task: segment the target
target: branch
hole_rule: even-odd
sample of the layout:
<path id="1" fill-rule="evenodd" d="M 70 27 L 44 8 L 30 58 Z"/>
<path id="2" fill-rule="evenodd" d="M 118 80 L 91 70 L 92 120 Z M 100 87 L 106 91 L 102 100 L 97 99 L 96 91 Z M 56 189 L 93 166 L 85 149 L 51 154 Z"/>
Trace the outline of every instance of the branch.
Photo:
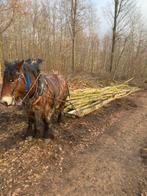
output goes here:
<path id="1" fill-rule="evenodd" d="M 6 31 L 9 26 L 10 26 L 13 21 L 14 17 L 14 9 L 13 12 L 12 16 L 10 20 L 6 25 L 4 28 L 4 29 L 1 30 L 0 33 L 2 33 Z"/>

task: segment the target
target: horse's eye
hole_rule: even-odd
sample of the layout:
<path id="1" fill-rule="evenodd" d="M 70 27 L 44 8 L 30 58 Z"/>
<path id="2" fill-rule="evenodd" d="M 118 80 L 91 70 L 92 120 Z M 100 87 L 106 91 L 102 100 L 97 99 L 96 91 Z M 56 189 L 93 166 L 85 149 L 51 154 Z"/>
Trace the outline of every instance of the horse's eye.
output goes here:
<path id="1" fill-rule="evenodd" d="M 14 82 L 14 80 L 12 79 L 10 79 L 9 82 Z"/>

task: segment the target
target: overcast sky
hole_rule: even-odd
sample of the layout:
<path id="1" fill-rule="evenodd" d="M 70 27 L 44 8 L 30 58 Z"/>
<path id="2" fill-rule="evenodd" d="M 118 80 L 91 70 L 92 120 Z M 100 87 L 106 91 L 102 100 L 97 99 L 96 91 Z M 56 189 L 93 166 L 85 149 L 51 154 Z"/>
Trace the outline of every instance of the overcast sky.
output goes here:
<path id="1" fill-rule="evenodd" d="M 107 23 L 106 18 L 104 14 L 104 8 L 108 6 L 107 5 L 113 0 L 90 0 L 97 8 L 99 19 L 100 17 L 100 21 L 101 33 L 106 32 L 109 28 L 108 21 Z M 147 0 L 137 0 L 136 3 L 137 1 L 138 10 L 139 8 L 141 12 L 144 19 L 144 21 L 146 24 L 147 27 Z"/>

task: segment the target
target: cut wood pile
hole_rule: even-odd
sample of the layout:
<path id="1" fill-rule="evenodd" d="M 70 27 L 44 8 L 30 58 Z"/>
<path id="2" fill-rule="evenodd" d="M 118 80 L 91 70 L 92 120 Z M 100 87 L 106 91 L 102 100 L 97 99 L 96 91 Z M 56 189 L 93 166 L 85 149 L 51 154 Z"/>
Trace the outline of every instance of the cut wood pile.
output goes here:
<path id="1" fill-rule="evenodd" d="M 74 117 L 81 117 L 86 115 L 96 110 L 97 110 L 111 102 L 115 100 L 129 95 L 139 90 L 139 88 L 130 86 L 126 83 L 121 84 L 113 86 L 110 86 L 102 88 L 92 88 L 73 90 L 75 91 L 70 92 L 70 97 L 67 102 L 65 109 L 65 113 L 69 116 Z"/>

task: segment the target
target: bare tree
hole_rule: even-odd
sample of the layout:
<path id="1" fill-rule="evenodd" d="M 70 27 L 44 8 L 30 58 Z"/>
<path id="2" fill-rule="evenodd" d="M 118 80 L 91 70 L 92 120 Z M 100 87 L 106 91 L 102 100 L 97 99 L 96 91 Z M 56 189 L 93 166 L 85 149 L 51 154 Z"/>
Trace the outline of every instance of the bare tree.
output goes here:
<path id="1" fill-rule="evenodd" d="M 113 68 L 114 60 L 115 51 L 116 43 L 120 36 L 127 34 L 129 26 L 129 16 L 132 11 L 134 7 L 134 2 L 131 0 L 112 0 L 113 8 L 114 9 L 109 11 L 109 15 L 112 26 L 112 43 L 110 59 L 110 73 L 111 73 Z"/>
<path id="2" fill-rule="evenodd" d="M 144 29 L 140 18 L 136 15 L 137 11 L 134 7 L 132 0 L 112 0 L 112 10 L 107 11 L 113 31 L 101 36 L 99 33 L 100 28 L 103 24 L 99 25 L 98 14 L 92 4 L 88 4 L 89 0 L 58 0 L 54 1 L 46 0 L 35 0 L 31 1 L 25 0 L 20 1 L 16 0 L 4 0 L 0 2 L 0 32 L 1 37 L 0 50 L 0 63 L 3 64 L 4 57 L 8 60 L 37 57 L 43 58 L 45 62 L 43 69 L 48 72 L 53 69 L 66 73 L 78 71 L 83 71 L 100 74 L 110 77 L 109 71 L 114 78 L 127 77 L 133 76 L 137 77 L 141 74 L 147 75 L 147 71 L 144 71 L 147 63 L 147 30 Z M 111 58 L 111 67 L 110 64 L 110 56 Z"/>
<path id="3" fill-rule="evenodd" d="M 72 42 L 72 70 L 73 74 L 75 70 L 75 44 L 76 32 L 76 28 L 77 14 L 77 8 L 78 0 L 71 0 L 71 26 L 72 32 L 71 30 Z"/>
<path id="4" fill-rule="evenodd" d="M 4 31 L 5 33 L 6 31 L 11 25 L 14 19 L 15 15 L 15 10 L 18 9 L 19 11 L 19 4 L 18 0 L 5 0 L 7 1 L 2 0 L 0 3 L 0 76 L 2 75 L 3 63 L 4 59 L 3 38 Z"/>

